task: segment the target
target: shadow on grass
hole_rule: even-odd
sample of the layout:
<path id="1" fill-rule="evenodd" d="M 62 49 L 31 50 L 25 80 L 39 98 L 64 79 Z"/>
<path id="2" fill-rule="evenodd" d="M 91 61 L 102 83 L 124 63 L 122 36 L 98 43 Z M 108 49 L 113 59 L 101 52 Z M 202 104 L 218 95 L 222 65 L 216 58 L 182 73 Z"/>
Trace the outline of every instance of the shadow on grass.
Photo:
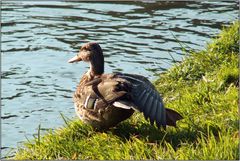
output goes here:
<path id="1" fill-rule="evenodd" d="M 217 136 L 217 134 L 220 130 L 221 129 L 211 126 L 206 127 L 202 128 L 203 127 L 185 128 L 179 128 L 167 127 L 167 130 L 159 129 L 158 128 L 147 123 L 142 123 L 141 125 L 135 126 L 127 122 L 125 122 L 120 124 L 116 127 L 117 128 L 111 129 L 112 134 L 117 136 L 121 138 L 124 142 L 130 140 L 132 136 L 136 137 L 141 140 L 150 143 L 161 144 L 165 141 L 171 144 L 172 147 L 176 150 L 181 144 L 182 143 L 196 143 L 198 137 L 203 134 L 203 135 L 207 136 L 209 132 L 211 132 Z"/>
<path id="2" fill-rule="evenodd" d="M 167 141 L 175 150 L 183 143 L 191 144 L 192 143 L 194 144 L 201 135 L 205 136 L 209 135 L 210 132 L 218 138 L 218 134 L 221 130 L 219 126 L 212 124 L 205 124 L 197 125 L 199 124 L 190 123 L 187 127 L 183 128 L 178 128 L 170 127 L 168 126 L 166 130 L 162 129 L 163 128 L 159 129 L 155 126 L 153 126 L 146 122 L 138 122 L 137 124 L 133 124 L 127 121 L 123 121 L 115 127 L 107 130 L 90 130 L 91 128 L 90 126 L 86 126 L 86 125 L 82 123 L 80 128 L 76 127 L 75 129 L 79 129 L 79 132 L 76 132 L 77 136 L 75 136 L 76 138 L 83 137 L 90 137 L 95 132 L 93 131 L 98 132 L 102 133 L 103 132 L 117 136 L 124 142 L 130 141 L 132 137 L 138 138 L 138 139 L 147 143 L 162 144 Z M 238 125 L 238 122 L 235 122 L 236 126 Z M 86 127 L 84 128 L 82 130 L 82 127 Z M 90 134 L 89 131 L 92 131 Z"/>

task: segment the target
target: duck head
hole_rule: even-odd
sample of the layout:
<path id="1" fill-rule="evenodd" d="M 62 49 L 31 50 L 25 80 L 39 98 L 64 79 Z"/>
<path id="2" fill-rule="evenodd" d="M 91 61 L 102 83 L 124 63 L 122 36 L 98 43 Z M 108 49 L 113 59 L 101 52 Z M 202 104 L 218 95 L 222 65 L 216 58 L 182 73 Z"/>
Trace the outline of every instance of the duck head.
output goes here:
<path id="1" fill-rule="evenodd" d="M 92 42 L 91 42 L 83 45 L 80 49 L 79 53 L 74 57 L 69 60 L 68 59 L 68 63 L 72 63 L 82 61 L 91 63 L 90 64 L 90 68 L 89 72 L 91 75 L 92 76 L 100 75 L 103 74 L 104 70 L 104 59 L 103 55 L 102 50 L 99 44 Z"/>

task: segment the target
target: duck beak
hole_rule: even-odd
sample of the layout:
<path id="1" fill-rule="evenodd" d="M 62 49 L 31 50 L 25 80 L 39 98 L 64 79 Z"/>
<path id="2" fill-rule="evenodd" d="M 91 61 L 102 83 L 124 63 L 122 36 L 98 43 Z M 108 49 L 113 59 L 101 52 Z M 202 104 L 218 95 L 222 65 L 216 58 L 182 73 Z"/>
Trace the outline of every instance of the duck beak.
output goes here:
<path id="1" fill-rule="evenodd" d="M 77 55 L 76 56 L 68 60 L 68 63 L 72 63 L 80 61 L 82 61 L 82 58 Z"/>

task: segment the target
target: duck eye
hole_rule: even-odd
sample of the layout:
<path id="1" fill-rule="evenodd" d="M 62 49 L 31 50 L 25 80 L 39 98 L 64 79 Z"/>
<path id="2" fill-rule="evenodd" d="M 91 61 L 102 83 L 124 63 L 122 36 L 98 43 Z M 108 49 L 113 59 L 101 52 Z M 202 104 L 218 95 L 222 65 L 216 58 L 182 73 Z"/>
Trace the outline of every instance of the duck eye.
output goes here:
<path id="1" fill-rule="evenodd" d="M 84 51 L 91 51 L 91 49 L 89 48 L 83 48 Z"/>

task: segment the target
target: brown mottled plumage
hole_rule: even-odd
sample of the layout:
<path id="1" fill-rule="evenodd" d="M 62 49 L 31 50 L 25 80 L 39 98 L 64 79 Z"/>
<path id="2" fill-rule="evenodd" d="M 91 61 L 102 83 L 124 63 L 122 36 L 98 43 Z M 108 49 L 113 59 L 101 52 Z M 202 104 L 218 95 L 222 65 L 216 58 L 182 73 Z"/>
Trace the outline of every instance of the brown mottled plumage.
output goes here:
<path id="1" fill-rule="evenodd" d="M 84 74 L 75 92 L 74 97 L 75 110 L 80 119 L 98 129 L 106 129 L 115 125 L 131 116 L 135 110 L 143 112 L 145 118 L 150 120 L 151 125 L 153 125 L 155 121 L 158 127 L 164 126 L 164 129 L 167 125 L 176 126 L 176 121 L 182 119 L 181 115 L 175 111 L 164 107 L 161 97 L 155 88 L 147 78 L 139 75 L 120 73 L 104 74 L 104 59 L 101 47 L 96 43 L 88 43 L 82 46 L 78 55 L 69 60 L 70 63 L 81 61 L 90 62 L 90 70 Z"/>

